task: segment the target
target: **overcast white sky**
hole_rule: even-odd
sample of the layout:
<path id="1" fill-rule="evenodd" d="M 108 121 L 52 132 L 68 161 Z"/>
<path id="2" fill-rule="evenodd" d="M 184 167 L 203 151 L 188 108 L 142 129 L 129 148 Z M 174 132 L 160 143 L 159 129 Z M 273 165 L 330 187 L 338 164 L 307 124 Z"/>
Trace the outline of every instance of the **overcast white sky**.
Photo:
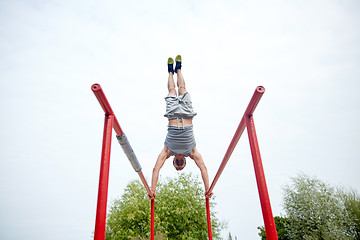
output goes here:
<path id="1" fill-rule="evenodd" d="M 198 148 L 205 161 L 212 180 L 256 86 L 263 85 L 266 91 L 255 112 L 254 117 L 274 216 L 282 213 L 282 187 L 300 172 L 315 176 L 333 185 L 349 187 L 360 190 L 359 162 L 360 134 L 360 1 L 280 1 L 167 1 L 163 0 L 143 1 L 32 1 L 2 0 L 0 4 L 0 78 L 2 90 L 0 96 L 0 239 L 13 240 L 90 239 L 94 228 L 104 113 L 89 87 L 98 82 L 103 88 L 142 165 L 145 177 L 150 180 L 153 166 L 165 139 L 167 121 L 164 117 L 167 74 L 166 61 L 169 56 L 183 55 L 183 72 L 197 115 L 194 119 L 194 129 Z M 218 218 L 229 222 L 225 235 L 230 231 L 240 239 L 259 239 L 257 227 L 263 223 L 246 130 L 214 190 L 216 197 Z M 111 158 L 109 201 L 120 196 L 128 182 L 138 178 L 117 143 L 114 134 Z M 171 163 L 167 161 L 161 173 L 162 177 L 173 176 L 177 174 Z M 200 173 L 194 163 L 189 161 L 185 172 Z"/>

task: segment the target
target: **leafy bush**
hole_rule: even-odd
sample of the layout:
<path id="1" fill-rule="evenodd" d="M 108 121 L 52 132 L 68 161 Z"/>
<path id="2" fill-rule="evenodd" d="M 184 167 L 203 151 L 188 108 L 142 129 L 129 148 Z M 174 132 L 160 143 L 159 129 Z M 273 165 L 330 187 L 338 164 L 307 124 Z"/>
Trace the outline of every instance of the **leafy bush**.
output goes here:
<path id="1" fill-rule="evenodd" d="M 284 217 L 274 217 L 279 240 L 297 239 L 312 240 L 327 240 L 338 239 L 345 240 L 347 239 L 360 240 L 360 198 L 358 193 L 354 191 L 348 191 L 342 188 L 336 188 L 316 178 L 311 178 L 303 174 L 301 174 L 292 179 L 292 183 L 284 187 L 284 193 L 283 202 L 286 213 Z M 266 236 L 264 227 L 257 227 L 260 231 L 259 235 L 261 239 L 265 240 Z"/>
<path id="2" fill-rule="evenodd" d="M 158 239 L 207 239 L 207 228 L 205 202 L 204 191 L 202 188 L 202 183 L 195 177 L 190 174 L 180 174 L 176 178 L 168 178 L 164 181 L 160 181 L 157 187 L 157 193 L 155 203 L 155 230 Z M 109 210 L 106 229 L 106 240 L 135 239 L 147 239 L 150 235 L 150 201 L 147 197 L 147 193 L 141 182 L 136 180 L 128 184 L 123 195 L 112 203 Z M 212 220 L 212 231 L 214 240 L 218 238 L 222 227 L 213 210 L 215 204 L 213 200 L 210 201 Z"/>

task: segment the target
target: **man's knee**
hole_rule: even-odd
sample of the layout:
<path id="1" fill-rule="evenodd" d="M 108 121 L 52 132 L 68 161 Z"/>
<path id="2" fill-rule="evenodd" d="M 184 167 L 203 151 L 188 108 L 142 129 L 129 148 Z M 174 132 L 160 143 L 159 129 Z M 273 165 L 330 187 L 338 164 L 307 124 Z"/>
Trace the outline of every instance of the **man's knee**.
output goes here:
<path id="1" fill-rule="evenodd" d="M 179 95 L 182 95 L 186 93 L 187 92 L 185 86 L 183 85 L 181 85 L 178 87 Z"/>
<path id="2" fill-rule="evenodd" d="M 176 92 L 175 88 L 170 88 L 168 89 L 169 91 L 168 95 L 177 95 Z"/>

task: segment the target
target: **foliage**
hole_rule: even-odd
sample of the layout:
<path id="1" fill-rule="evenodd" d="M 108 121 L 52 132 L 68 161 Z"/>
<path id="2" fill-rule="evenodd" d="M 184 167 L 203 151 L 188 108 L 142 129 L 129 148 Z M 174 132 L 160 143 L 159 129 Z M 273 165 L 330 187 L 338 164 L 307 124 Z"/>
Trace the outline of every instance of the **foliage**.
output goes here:
<path id="1" fill-rule="evenodd" d="M 351 220 L 347 226 L 348 230 L 348 232 L 347 230 L 348 235 L 353 236 L 355 240 L 360 240 L 360 196 L 353 190 L 349 191 L 345 191 L 341 189 L 339 189 L 339 195 L 341 199 L 343 202 L 345 209 L 345 211 L 350 219 Z"/>
<path id="2" fill-rule="evenodd" d="M 353 225 L 344 203 L 343 198 L 336 189 L 321 181 L 315 178 L 311 178 L 303 174 L 292 179 L 292 185 L 285 186 L 284 191 L 284 206 L 288 220 L 286 226 L 289 239 L 306 239 L 304 240 L 321 239 L 331 240 L 334 239 L 354 239 L 355 234 L 353 229 L 350 229 L 349 226 Z"/>
<path id="3" fill-rule="evenodd" d="M 132 239 L 129 237 L 145 237 L 144 233 L 150 233 L 150 202 L 146 195 L 147 193 L 140 181 L 131 181 L 127 186 L 121 198 L 114 200 L 110 208 L 108 215 L 106 229 L 106 240 L 125 239 Z"/>
<path id="4" fill-rule="evenodd" d="M 237 239 L 236 235 L 234 239 L 229 231 L 229 233 L 228 240 L 237 240 Z"/>
<path id="5" fill-rule="evenodd" d="M 289 240 L 289 238 L 287 236 L 287 231 L 286 227 L 288 223 L 288 218 L 285 217 L 275 216 L 274 219 L 275 224 L 278 237 L 279 240 Z M 257 228 L 261 231 L 257 234 L 262 238 L 260 239 L 265 240 L 267 239 L 266 236 L 265 227 L 263 226 Z"/>
<path id="6" fill-rule="evenodd" d="M 335 188 L 315 178 L 311 178 L 303 174 L 301 174 L 292 179 L 291 184 L 284 187 L 284 208 L 287 214 L 283 217 L 274 217 L 279 240 L 298 239 L 313 240 L 330 239 L 353 239 L 360 240 L 360 196 L 354 191 L 347 191 L 342 188 Z M 262 240 L 266 240 L 266 235 L 264 226 L 258 227 L 260 231 L 259 235 Z"/>
<path id="7" fill-rule="evenodd" d="M 165 179 L 166 181 L 160 181 L 157 187 L 157 193 L 155 203 L 155 231 L 157 235 L 156 239 L 207 239 L 207 228 L 205 202 L 204 192 L 198 179 L 190 174 L 179 174 L 178 177 Z M 137 239 L 148 239 L 150 234 L 150 201 L 147 197 L 147 193 L 140 181 L 133 181 L 129 183 L 120 199 L 116 199 L 110 207 L 108 215 L 106 230 L 106 240 Z M 212 231 L 214 239 L 218 239 L 222 227 L 213 210 L 215 204 L 212 198 L 210 202 L 212 218 Z"/>

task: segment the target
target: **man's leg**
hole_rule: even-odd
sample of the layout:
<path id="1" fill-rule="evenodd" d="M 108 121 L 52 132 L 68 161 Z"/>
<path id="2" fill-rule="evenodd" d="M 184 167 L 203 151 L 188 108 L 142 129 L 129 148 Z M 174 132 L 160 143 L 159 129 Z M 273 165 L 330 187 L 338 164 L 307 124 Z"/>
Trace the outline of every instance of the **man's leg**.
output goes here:
<path id="1" fill-rule="evenodd" d="M 171 58 L 169 58 L 168 61 L 168 70 L 169 74 L 168 81 L 168 93 L 169 91 L 168 95 L 177 95 L 175 88 L 175 84 L 173 76 L 174 72 L 173 67 L 174 60 Z"/>
<path id="2" fill-rule="evenodd" d="M 182 62 L 181 57 L 179 54 L 176 58 L 176 66 L 175 70 L 177 74 L 177 83 L 179 95 L 182 95 L 186 93 L 187 92 L 185 87 L 185 83 L 181 70 L 181 64 Z"/>

